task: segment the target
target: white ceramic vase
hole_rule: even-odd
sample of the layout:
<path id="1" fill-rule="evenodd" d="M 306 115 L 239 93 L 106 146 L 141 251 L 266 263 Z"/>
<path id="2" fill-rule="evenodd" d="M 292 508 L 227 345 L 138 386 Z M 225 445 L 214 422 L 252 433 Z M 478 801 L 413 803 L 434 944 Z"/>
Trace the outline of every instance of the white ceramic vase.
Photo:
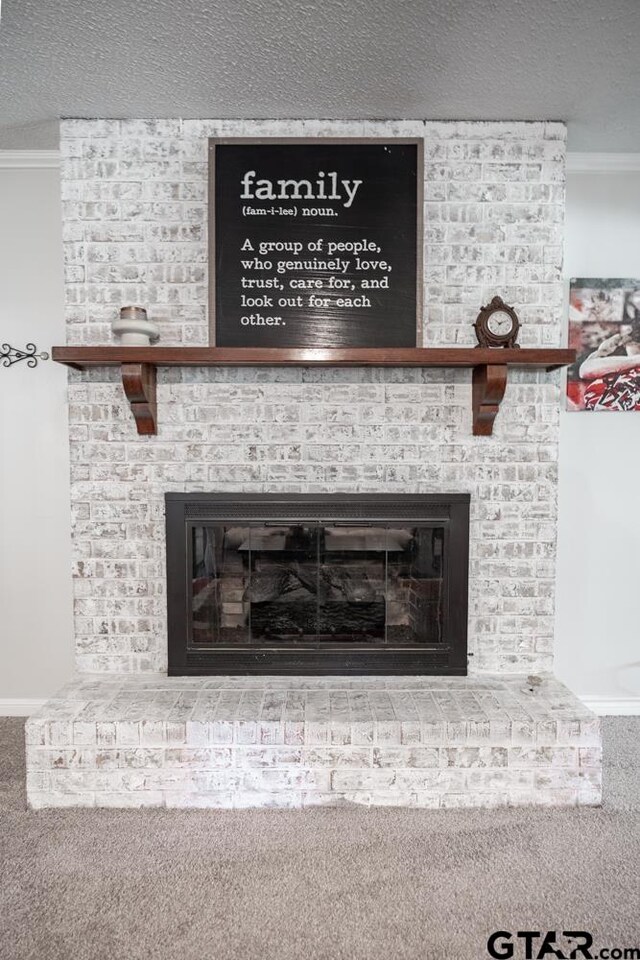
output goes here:
<path id="1" fill-rule="evenodd" d="M 120 345 L 131 346 L 148 346 L 159 340 L 159 328 L 147 319 L 147 313 L 144 308 L 136 306 L 121 307 L 120 318 L 112 322 L 112 330 Z"/>

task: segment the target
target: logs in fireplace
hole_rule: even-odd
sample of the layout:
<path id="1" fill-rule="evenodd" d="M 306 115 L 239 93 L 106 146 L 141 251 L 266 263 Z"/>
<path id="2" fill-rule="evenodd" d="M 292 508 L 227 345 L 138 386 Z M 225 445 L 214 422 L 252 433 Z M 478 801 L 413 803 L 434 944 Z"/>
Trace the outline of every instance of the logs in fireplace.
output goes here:
<path id="1" fill-rule="evenodd" d="M 166 495 L 169 675 L 216 674 L 467 674 L 467 593 L 469 526 L 469 495 L 336 494 L 316 495 L 170 493 Z"/>

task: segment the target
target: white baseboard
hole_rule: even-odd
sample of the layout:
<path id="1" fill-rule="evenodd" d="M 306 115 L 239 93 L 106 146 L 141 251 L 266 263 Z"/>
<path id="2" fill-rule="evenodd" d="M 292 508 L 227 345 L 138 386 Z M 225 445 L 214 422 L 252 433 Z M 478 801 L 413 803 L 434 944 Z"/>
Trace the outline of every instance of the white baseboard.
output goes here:
<path id="1" fill-rule="evenodd" d="M 640 716 L 640 696 L 621 698 L 606 698 L 594 696 L 583 696 L 579 698 L 586 706 L 599 716 L 615 715 L 616 716 Z"/>
<path id="2" fill-rule="evenodd" d="M 0 698 L 0 717 L 15 717 L 28 716 L 36 712 L 47 702 L 47 698 L 41 699 L 22 699 Z"/>

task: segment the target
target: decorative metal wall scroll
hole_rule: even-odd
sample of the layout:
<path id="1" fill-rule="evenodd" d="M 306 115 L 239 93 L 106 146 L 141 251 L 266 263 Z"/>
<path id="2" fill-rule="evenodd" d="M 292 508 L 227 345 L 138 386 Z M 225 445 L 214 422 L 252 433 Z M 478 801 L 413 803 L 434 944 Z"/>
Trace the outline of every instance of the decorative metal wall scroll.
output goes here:
<path id="1" fill-rule="evenodd" d="M 37 366 L 39 360 L 45 361 L 49 359 L 49 355 L 46 351 L 38 353 L 35 344 L 31 343 L 26 344 L 25 349 L 15 348 L 4 342 L 0 347 L 0 362 L 2 366 L 9 367 L 21 361 L 26 360 L 26 365 L 32 368 Z"/>

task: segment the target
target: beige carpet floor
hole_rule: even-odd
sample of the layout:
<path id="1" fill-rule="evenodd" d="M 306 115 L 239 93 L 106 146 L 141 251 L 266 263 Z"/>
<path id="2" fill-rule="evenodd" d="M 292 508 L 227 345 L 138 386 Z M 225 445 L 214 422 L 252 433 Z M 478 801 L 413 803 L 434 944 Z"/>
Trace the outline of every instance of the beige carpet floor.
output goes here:
<path id="1" fill-rule="evenodd" d="M 594 957 L 601 947 L 640 947 L 640 719 L 610 719 L 605 723 L 606 797 L 604 808 L 577 810 L 426 811 L 345 809 L 297 811 L 26 811 L 22 720 L 0 719 L 0 958 L 8 960 L 286 960 L 477 960 L 487 957 L 486 939 L 493 930 L 587 930 L 594 935 Z M 525 956 L 524 946 L 516 946 L 514 960 Z"/>

